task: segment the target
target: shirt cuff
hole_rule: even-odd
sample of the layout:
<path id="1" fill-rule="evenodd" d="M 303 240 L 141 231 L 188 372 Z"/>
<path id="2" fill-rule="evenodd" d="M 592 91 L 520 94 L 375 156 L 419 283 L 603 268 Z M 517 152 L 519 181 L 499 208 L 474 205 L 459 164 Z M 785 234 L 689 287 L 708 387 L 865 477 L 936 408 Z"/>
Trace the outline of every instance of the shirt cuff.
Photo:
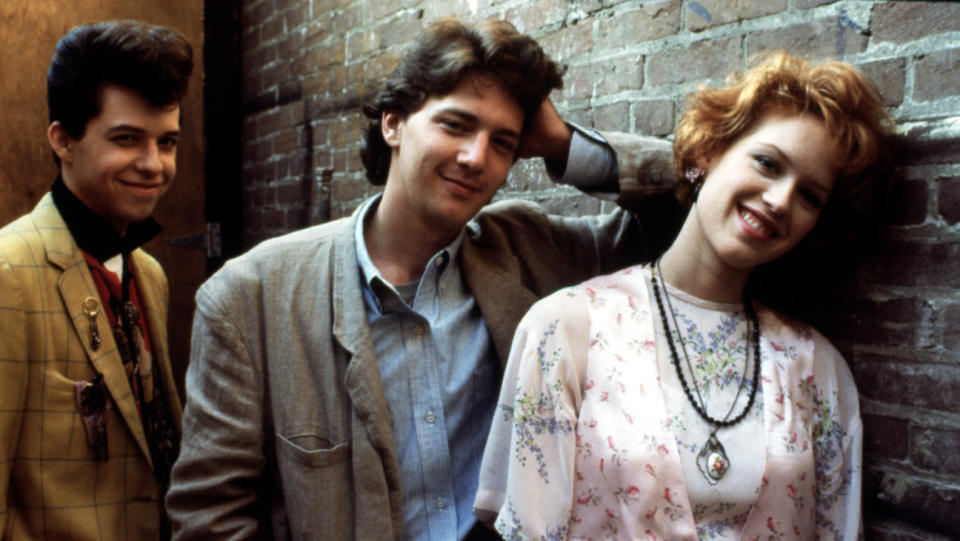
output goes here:
<path id="1" fill-rule="evenodd" d="M 547 171 L 554 182 L 570 185 L 587 192 L 597 192 L 618 193 L 620 188 L 618 167 L 615 153 L 602 135 L 594 130 L 568 123 L 572 131 L 572 135 L 569 152 L 566 163 L 555 161 L 545 160 Z"/>

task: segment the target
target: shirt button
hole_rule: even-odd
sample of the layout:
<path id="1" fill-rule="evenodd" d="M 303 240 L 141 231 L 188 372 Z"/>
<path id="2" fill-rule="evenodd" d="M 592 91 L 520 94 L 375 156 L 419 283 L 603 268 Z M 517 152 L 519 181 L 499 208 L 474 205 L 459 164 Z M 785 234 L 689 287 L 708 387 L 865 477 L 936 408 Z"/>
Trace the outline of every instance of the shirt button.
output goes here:
<path id="1" fill-rule="evenodd" d="M 429 412 L 425 415 L 424 419 L 427 423 L 431 424 L 435 423 L 436 419 L 436 417 L 434 413 L 433 412 Z"/>
<path id="2" fill-rule="evenodd" d="M 443 509 L 447 506 L 445 499 L 439 496 L 436 500 L 436 504 L 435 504 L 438 509 Z"/>
<path id="3" fill-rule="evenodd" d="M 442 256 L 435 259 L 435 266 L 439 268 L 443 266 L 445 258 L 445 256 Z"/>

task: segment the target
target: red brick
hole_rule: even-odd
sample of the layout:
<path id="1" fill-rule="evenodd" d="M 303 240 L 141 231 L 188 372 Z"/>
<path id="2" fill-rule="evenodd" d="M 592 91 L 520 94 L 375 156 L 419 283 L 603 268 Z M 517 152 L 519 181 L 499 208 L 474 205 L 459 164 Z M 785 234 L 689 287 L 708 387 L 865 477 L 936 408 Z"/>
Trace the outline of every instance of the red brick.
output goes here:
<path id="1" fill-rule="evenodd" d="M 545 173 L 542 159 L 537 159 L 528 159 L 518 160 L 511 170 L 505 185 L 505 190 L 518 193 L 533 193 L 554 188 L 554 184 Z"/>
<path id="2" fill-rule="evenodd" d="M 868 461 L 876 462 L 878 458 L 891 459 L 906 459 L 909 449 L 909 420 L 880 415 L 868 415 L 863 415 L 864 433 L 864 448 L 868 456 Z"/>
<path id="3" fill-rule="evenodd" d="M 348 36 L 346 47 L 347 52 L 346 59 L 347 62 L 356 62 L 361 57 L 381 47 L 381 42 L 378 29 L 373 29 L 353 33 Z"/>
<path id="4" fill-rule="evenodd" d="M 544 207 L 549 212 L 566 216 L 578 216 L 595 215 L 600 213 L 600 200 L 581 194 L 574 195 L 564 195 L 557 197 L 545 196 L 547 197 L 539 197 L 535 200 Z"/>
<path id="5" fill-rule="evenodd" d="M 667 0 L 665 1 L 645 3 L 637 9 L 623 10 L 612 10 L 594 17 L 597 23 L 597 48 L 604 50 L 615 50 L 630 44 L 659 39 L 674 34 L 679 30 L 680 22 L 681 2 L 677 0 Z"/>
<path id="6" fill-rule="evenodd" d="M 943 427 L 912 427 L 910 442 L 910 454 L 911 462 L 917 467 L 936 475 L 945 475 L 960 479 L 960 429 Z"/>
<path id="7" fill-rule="evenodd" d="M 894 143 L 897 154 L 897 164 L 902 165 L 951 164 L 960 163 L 960 136 L 957 136 L 955 128 L 947 128 L 935 122 L 917 122 L 912 125 L 901 134 L 895 137 Z"/>
<path id="8" fill-rule="evenodd" d="M 955 483 L 948 483 L 919 477 L 911 471 L 901 471 L 891 468 L 868 468 L 864 476 L 864 506 L 872 512 L 910 523 L 922 525 L 924 529 L 940 534 L 950 534 L 960 531 L 960 513 L 956 513 L 956 502 L 960 500 L 960 490 Z M 922 539 L 938 539 L 931 536 Z"/>
<path id="9" fill-rule="evenodd" d="M 643 86 L 643 56 L 629 55 L 609 59 L 596 64 L 597 70 L 594 81 L 596 82 L 594 93 L 595 97 L 604 96 L 630 90 L 640 90 Z"/>
<path id="10" fill-rule="evenodd" d="M 295 79 L 290 72 L 290 66 L 285 62 L 279 62 L 260 69 L 262 79 L 263 88 L 267 90 L 277 89 L 285 82 Z"/>
<path id="11" fill-rule="evenodd" d="M 873 9 L 871 27 L 874 40 L 878 42 L 890 41 L 900 43 L 908 42 L 943 33 L 960 30 L 960 4 L 949 2 L 877 2 Z"/>
<path id="12" fill-rule="evenodd" d="M 856 371 L 858 388 L 862 396 L 890 404 L 898 404 L 955 413 L 960 412 L 960 366 L 952 365 L 920 365 L 916 364 L 896 365 L 869 362 L 869 366 L 858 366 Z"/>
<path id="13" fill-rule="evenodd" d="M 741 66 L 741 38 L 736 37 L 727 39 L 712 39 L 695 42 L 684 49 L 673 49 L 650 55 L 647 59 L 647 85 L 655 86 L 723 77 Z M 684 69 L 678 69 L 681 65 Z"/>
<path id="14" fill-rule="evenodd" d="M 794 0 L 794 7 L 799 8 L 806 9 L 834 2 L 836 0 Z"/>
<path id="15" fill-rule="evenodd" d="M 771 50 L 783 49 L 812 60 L 835 58 L 865 51 L 869 39 L 855 30 L 845 27 L 840 28 L 835 18 L 816 20 L 808 23 L 752 33 L 747 38 L 748 55 L 752 56 Z"/>
<path id="16" fill-rule="evenodd" d="M 567 12 L 566 0 L 539 0 L 535 2 L 521 2 L 518 7 L 510 7 L 502 17 L 516 26 L 520 32 L 528 32 L 552 24 L 562 22 L 566 16 Z"/>
<path id="17" fill-rule="evenodd" d="M 589 63 L 570 66 L 564 76 L 564 87 L 562 91 L 563 98 L 567 99 L 578 100 L 588 98 L 593 96 L 593 89 L 597 74 L 600 68 L 598 63 L 591 62 Z"/>
<path id="18" fill-rule="evenodd" d="M 346 180 L 334 178 L 331 184 L 331 200 L 339 202 L 348 202 L 366 197 L 367 192 L 368 182 L 355 180 Z"/>
<path id="19" fill-rule="evenodd" d="M 928 192 L 926 181 L 899 181 L 892 184 L 889 201 L 893 202 L 891 210 L 890 223 L 894 225 L 915 225 L 923 223 L 927 218 Z"/>
<path id="20" fill-rule="evenodd" d="M 632 102 L 634 122 L 634 131 L 639 134 L 658 136 L 667 136 L 673 132 L 675 123 L 674 116 L 675 104 L 673 100 L 665 99 L 646 99 Z"/>
<path id="21" fill-rule="evenodd" d="M 289 33 L 305 24 L 307 20 L 307 6 L 298 6 L 290 8 L 284 12 L 283 16 L 286 30 Z"/>
<path id="22" fill-rule="evenodd" d="M 288 32 L 284 38 L 278 42 L 278 53 L 280 58 L 283 59 L 289 60 L 300 56 L 304 46 L 304 34 L 298 31 L 291 31 L 293 32 Z"/>
<path id="23" fill-rule="evenodd" d="M 687 7 L 687 29 L 694 32 L 701 31 L 708 28 L 760 17 L 784 11 L 787 7 L 787 0 L 767 0 L 762 2 L 738 0 L 700 0 L 696 2 L 688 2 Z"/>
<path id="24" fill-rule="evenodd" d="M 282 17 L 273 14 L 270 18 L 263 22 L 261 26 L 262 40 L 265 42 L 271 42 L 284 33 L 284 21 Z"/>
<path id="25" fill-rule="evenodd" d="M 299 182 L 287 182 L 277 186 L 277 199 L 280 206 L 298 205 L 302 204 L 305 198 L 305 189 Z"/>
<path id="26" fill-rule="evenodd" d="M 884 513 L 879 515 L 866 514 L 864 526 L 865 539 L 872 541 L 955 541 L 953 537 L 942 536 L 929 531 L 915 527 L 899 521 L 887 519 L 887 515 Z"/>
<path id="27" fill-rule="evenodd" d="M 592 127 L 605 130 L 625 132 L 630 130 L 629 122 L 630 118 L 630 102 L 623 101 L 601 106 L 597 106 L 593 108 L 594 121 Z"/>
<path id="28" fill-rule="evenodd" d="M 411 41 L 412 37 L 419 35 L 423 27 L 423 20 L 414 14 L 392 19 L 390 22 L 379 27 L 378 30 L 381 36 L 381 47 L 405 46 Z"/>
<path id="29" fill-rule="evenodd" d="M 302 150 L 301 130 L 298 128 L 289 128 L 283 130 L 276 134 L 274 141 L 274 152 L 278 154 L 286 154 Z"/>
<path id="30" fill-rule="evenodd" d="M 242 55 L 246 55 L 261 46 L 262 42 L 260 27 L 244 27 L 241 33 L 240 46 Z"/>
<path id="31" fill-rule="evenodd" d="M 901 286 L 937 286 L 960 287 L 960 243 L 947 241 L 939 242 L 915 241 L 893 238 L 883 242 L 879 253 L 871 258 L 864 270 L 867 279 L 870 283 Z"/>
<path id="32" fill-rule="evenodd" d="M 589 52 L 594 49 L 594 42 L 592 28 L 592 21 L 588 19 L 573 25 L 564 27 L 538 40 L 545 52 L 553 58 L 561 61 L 582 54 Z"/>
<path id="33" fill-rule="evenodd" d="M 955 357 L 960 353 L 960 304 L 954 303 L 949 303 L 943 309 L 943 313 L 941 326 L 943 334 L 942 345 L 944 349 Z"/>
<path id="34" fill-rule="evenodd" d="M 916 62 L 914 99 L 924 101 L 953 97 L 957 95 L 960 88 L 960 49 L 949 50 L 932 52 L 920 57 Z"/>
<path id="35" fill-rule="evenodd" d="M 244 65 L 249 65 L 251 69 L 259 69 L 270 64 L 278 59 L 278 47 L 275 43 L 273 44 L 265 45 L 253 51 L 247 55 L 244 55 L 243 62 Z"/>
<path id="36" fill-rule="evenodd" d="M 274 208 L 263 209 L 263 228 L 267 230 L 281 230 L 285 228 L 286 224 L 285 211 Z"/>
<path id="37" fill-rule="evenodd" d="M 876 84 L 884 100 L 884 106 L 896 106 L 902 103 L 904 95 L 904 88 L 906 77 L 906 61 L 902 57 L 886 60 L 866 63 L 855 66 L 860 70 Z"/>
<path id="38" fill-rule="evenodd" d="M 265 20 L 269 17 L 273 10 L 273 4 L 271 0 L 263 0 L 261 1 L 243 2 L 241 12 L 241 26 L 244 28 L 258 27 Z"/>
<path id="39" fill-rule="evenodd" d="M 939 179 L 937 183 L 938 187 L 938 212 L 948 223 L 953 224 L 960 222 L 960 179 L 953 178 L 947 179 Z"/>

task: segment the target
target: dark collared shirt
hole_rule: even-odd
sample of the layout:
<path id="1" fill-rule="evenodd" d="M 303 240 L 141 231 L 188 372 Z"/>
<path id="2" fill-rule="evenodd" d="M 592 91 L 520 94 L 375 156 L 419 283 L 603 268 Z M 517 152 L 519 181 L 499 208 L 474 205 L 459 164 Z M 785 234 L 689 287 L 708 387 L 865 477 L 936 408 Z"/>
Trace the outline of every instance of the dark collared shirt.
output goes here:
<path id="1" fill-rule="evenodd" d="M 88 207 L 70 191 L 59 175 L 51 188 L 52 198 L 66 225 L 80 249 L 89 254 L 102 263 L 119 254 L 128 254 L 154 238 L 162 231 L 162 227 L 152 218 L 130 224 L 125 235 L 121 236 L 101 217 Z"/>

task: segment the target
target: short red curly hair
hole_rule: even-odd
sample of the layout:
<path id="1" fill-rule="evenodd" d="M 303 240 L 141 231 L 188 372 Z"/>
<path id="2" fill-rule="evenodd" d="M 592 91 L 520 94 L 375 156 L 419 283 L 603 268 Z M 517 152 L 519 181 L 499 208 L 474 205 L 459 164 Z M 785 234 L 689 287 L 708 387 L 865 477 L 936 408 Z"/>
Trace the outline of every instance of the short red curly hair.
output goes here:
<path id="1" fill-rule="evenodd" d="M 815 115 L 823 121 L 839 146 L 841 167 L 832 196 L 843 198 L 849 195 L 857 199 L 856 207 L 873 206 L 864 196 L 873 191 L 871 185 L 886 175 L 876 175 L 876 164 L 884 154 L 890 134 L 889 123 L 880 94 L 874 83 L 850 65 L 841 61 L 831 61 L 816 65 L 783 51 L 776 51 L 765 56 L 749 70 L 732 74 L 723 88 L 709 88 L 702 86 L 688 100 L 688 106 L 676 129 L 674 143 L 674 169 L 678 179 L 683 179 L 688 168 L 718 158 L 741 137 L 753 128 L 761 118 L 771 112 Z M 678 197 L 686 203 L 688 186 L 681 182 Z"/>

